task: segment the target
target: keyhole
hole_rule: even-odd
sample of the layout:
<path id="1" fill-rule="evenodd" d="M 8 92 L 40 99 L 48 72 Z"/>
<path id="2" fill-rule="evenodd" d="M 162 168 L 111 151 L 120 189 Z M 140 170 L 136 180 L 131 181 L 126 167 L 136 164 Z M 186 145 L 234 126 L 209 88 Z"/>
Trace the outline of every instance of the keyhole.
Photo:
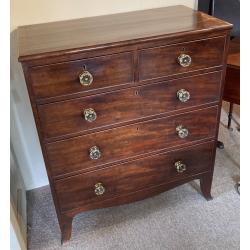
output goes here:
<path id="1" fill-rule="evenodd" d="M 182 51 L 184 52 L 186 50 L 185 47 L 182 47 L 181 50 Z"/>
<path id="2" fill-rule="evenodd" d="M 140 95 L 139 94 L 138 90 L 136 90 L 135 93 L 136 96 Z"/>

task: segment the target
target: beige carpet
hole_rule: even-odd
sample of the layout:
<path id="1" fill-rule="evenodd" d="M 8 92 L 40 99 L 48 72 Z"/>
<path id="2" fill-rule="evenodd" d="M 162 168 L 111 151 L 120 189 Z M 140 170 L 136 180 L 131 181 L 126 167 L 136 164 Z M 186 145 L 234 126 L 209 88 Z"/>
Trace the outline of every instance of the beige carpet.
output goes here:
<path id="1" fill-rule="evenodd" d="M 198 182 L 194 181 L 149 199 L 131 204 L 117 207 L 92 211 L 81 214 L 74 218 L 72 237 L 71 241 L 63 247 L 60 244 L 60 232 L 49 188 L 45 187 L 28 192 L 28 221 L 29 225 L 28 240 L 29 249 L 48 249 L 83 250 L 161 250 L 165 249 L 174 250 L 233 250 L 240 249 L 240 198 L 235 189 L 235 182 L 239 180 L 239 133 L 236 128 L 235 122 L 232 123 L 233 131 L 227 130 L 225 126 L 227 122 L 226 112 L 222 109 L 222 115 L 219 138 L 225 143 L 225 150 L 217 150 L 216 162 L 212 192 L 214 199 L 208 202 L 199 194 Z M 237 106 L 235 117 L 239 121 L 239 110 Z M 224 110 L 228 106 L 224 104 Z"/>

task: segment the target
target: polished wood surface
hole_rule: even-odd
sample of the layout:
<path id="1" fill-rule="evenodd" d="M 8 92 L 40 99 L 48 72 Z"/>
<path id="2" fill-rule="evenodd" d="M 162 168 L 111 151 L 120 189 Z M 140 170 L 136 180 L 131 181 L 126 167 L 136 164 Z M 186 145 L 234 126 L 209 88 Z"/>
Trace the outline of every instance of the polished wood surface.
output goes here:
<path id="1" fill-rule="evenodd" d="M 68 95 L 73 93 L 86 92 L 91 93 L 97 89 L 102 89 L 109 86 L 119 85 L 133 82 L 134 73 L 133 72 L 134 67 L 133 64 L 133 54 L 128 52 L 126 53 L 122 53 L 81 60 L 67 62 L 31 68 L 30 72 L 30 76 L 32 84 L 32 89 L 34 94 L 38 99 L 47 97 Z M 80 83 L 79 76 L 85 69 L 91 73 L 93 77 L 93 83 L 89 86 L 82 86 Z"/>
<path id="2" fill-rule="evenodd" d="M 38 106 L 38 111 L 44 138 L 53 140 L 60 138 L 66 138 L 73 135 L 75 136 L 102 128 L 125 124 L 132 121 L 134 122 L 145 117 L 161 116 L 166 113 L 185 109 L 206 104 L 219 102 L 222 73 L 222 71 L 211 73 L 164 82 L 145 86 L 133 87 L 128 89 L 102 94 L 60 102 L 51 103 Z M 88 108 L 94 109 L 97 115 L 97 119 L 93 122 L 89 122 L 84 119 L 83 111 Z M 177 91 L 181 89 L 187 89 L 192 97 L 186 102 L 181 102 L 177 97 Z"/>
<path id="3" fill-rule="evenodd" d="M 135 192 L 125 194 L 121 196 L 115 196 L 109 199 L 98 202 L 86 204 L 83 206 L 61 213 L 59 218 L 61 231 L 63 236 L 62 243 L 69 241 L 71 237 L 72 227 L 72 221 L 75 215 L 81 212 L 96 209 L 110 207 L 116 205 L 116 206 L 138 201 L 154 196 L 188 182 L 196 179 L 200 180 L 200 184 L 201 192 L 204 197 L 208 201 L 212 199 L 210 192 L 212 181 L 212 175 L 210 170 L 205 172 L 199 172 L 199 173 L 187 176 L 186 174 L 184 178 L 175 179 L 171 180 L 170 178 L 168 182 L 161 183 L 161 184 L 142 189 Z"/>
<path id="4" fill-rule="evenodd" d="M 239 69 L 232 67 L 227 69 L 224 92 L 223 96 L 223 100 L 240 105 L 240 69 Z"/>
<path id="5" fill-rule="evenodd" d="M 240 105 L 240 39 L 236 38 L 230 41 L 229 50 L 227 61 L 227 68 L 226 75 L 224 92 L 223 96 L 223 100 Z"/>
<path id="6" fill-rule="evenodd" d="M 141 50 L 139 54 L 139 78 L 141 81 L 154 78 L 158 78 L 173 74 L 179 74 L 197 70 L 204 68 L 212 67 L 221 65 L 223 63 L 224 37 L 219 37 L 217 38 L 209 39 L 184 43 L 173 45 L 164 46 Z M 183 53 L 189 55 L 192 59 L 192 64 L 188 67 L 182 67 L 178 65 L 177 60 L 178 56 Z M 209 57 L 207 56 L 209 53 Z"/>
<path id="7" fill-rule="evenodd" d="M 129 158 L 175 146 L 180 144 L 184 145 L 191 142 L 209 138 L 214 138 L 218 111 L 217 106 L 209 108 L 195 111 L 188 113 L 178 115 L 149 121 L 105 131 L 51 143 L 46 144 L 47 153 L 50 164 L 51 171 L 54 176 L 66 175 L 76 171 L 87 170 L 123 160 Z M 97 160 L 90 159 L 89 154 L 89 149 L 93 146 L 98 146 L 102 154 L 101 158 Z M 179 138 L 176 132 L 177 125 L 182 125 L 189 130 L 189 135 L 183 139 Z"/>
<path id="8" fill-rule="evenodd" d="M 167 182 L 171 180 L 181 179 L 185 177 L 199 173 L 205 172 L 210 170 L 211 166 L 213 148 L 214 142 L 210 142 L 197 146 L 190 147 L 188 150 L 185 149 L 173 151 L 155 156 L 143 158 L 132 162 L 95 171 L 69 178 L 57 181 L 55 184 L 60 205 L 63 211 L 71 210 L 85 205 L 103 201 L 112 197 L 124 195 Z M 105 188 L 105 191 L 103 195 L 97 196 L 94 191 L 95 184 L 101 182 Z M 187 165 L 186 171 L 179 173 L 176 170 L 174 163 L 180 160 Z"/>
<path id="9" fill-rule="evenodd" d="M 128 44 L 128 41 L 140 40 L 158 37 L 163 37 L 171 35 L 178 35 L 178 33 L 189 34 L 195 32 L 210 32 L 214 30 L 221 30 L 231 28 L 230 24 L 215 18 L 212 18 L 201 12 L 197 12 L 185 6 L 174 6 L 172 7 L 162 8 L 124 13 L 64 21 L 42 24 L 23 26 L 19 28 L 19 56 L 21 61 L 28 59 L 37 58 L 33 55 L 53 56 L 55 52 L 62 51 L 73 51 L 79 53 L 81 49 L 94 47 L 102 45 L 119 44 Z"/>
<path id="10" fill-rule="evenodd" d="M 240 67 L 240 38 L 233 38 L 230 42 L 229 47 L 227 61 L 227 67 L 234 67 L 239 69 Z"/>
<path id="11" fill-rule="evenodd" d="M 73 216 L 83 211 L 124 204 L 146 198 L 195 179 L 199 179 L 201 191 L 206 199 L 211 199 L 211 189 L 221 104 L 227 50 L 231 25 L 225 22 L 182 6 L 171 7 L 68 21 L 19 27 L 19 61 L 21 61 L 48 175 L 62 236 L 62 242 L 70 240 Z M 90 86 L 80 86 L 79 75 L 85 67 L 93 75 L 94 81 Z M 186 68 L 179 65 L 177 59 L 182 52 L 192 56 L 192 64 Z M 87 108 L 92 108 L 96 111 L 97 119 L 89 124 L 83 117 L 83 111 Z M 173 162 L 181 159 L 187 163 L 187 171 L 178 174 L 173 167 Z M 187 102 L 179 102 L 176 92 L 181 89 L 186 89 L 192 95 Z M 101 181 L 107 190 L 103 196 L 95 196 L 93 185 Z M 91 146 L 98 146 L 102 156 L 96 160 L 90 160 L 89 151 Z M 185 139 L 180 139 L 175 130 L 178 125 L 188 128 L 189 134 Z"/>
<path id="12" fill-rule="evenodd" d="M 228 118 L 228 122 L 227 126 L 229 130 L 230 129 L 233 116 L 233 108 L 234 104 L 236 104 L 240 105 L 240 38 L 235 37 L 237 38 L 231 38 L 229 46 L 229 51 L 227 61 L 227 66 L 225 84 L 223 96 L 223 100 L 227 101 L 230 103 L 229 107 Z M 224 147 L 223 143 L 221 141 L 221 145 Z"/>

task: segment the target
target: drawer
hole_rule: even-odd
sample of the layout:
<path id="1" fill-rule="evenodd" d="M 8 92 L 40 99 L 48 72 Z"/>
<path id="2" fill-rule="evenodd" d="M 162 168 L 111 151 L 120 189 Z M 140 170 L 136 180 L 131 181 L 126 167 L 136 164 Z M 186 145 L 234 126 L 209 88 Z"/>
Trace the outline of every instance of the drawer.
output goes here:
<path id="1" fill-rule="evenodd" d="M 41 105 L 38 106 L 39 116 L 44 137 L 47 138 L 53 138 L 68 135 L 73 135 L 82 131 L 91 130 L 118 123 L 131 121 L 140 118 L 169 112 L 184 108 L 188 108 L 203 104 L 219 101 L 221 76 L 221 72 L 217 72 L 170 81 L 161 83 L 138 87 L 128 89 L 89 97 L 79 98 L 73 100 Z M 188 91 L 190 95 L 190 99 L 184 103 L 177 98 L 177 92 L 181 90 Z"/>
<path id="2" fill-rule="evenodd" d="M 128 163 L 91 172 L 60 180 L 55 182 L 55 187 L 60 207 L 62 211 L 71 210 L 85 205 L 102 201 L 117 196 L 127 195 L 130 193 L 162 184 L 168 182 L 184 178 L 196 174 L 211 170 L 213 149 L 214 142 L 210 142 L 204 144 L 173 152 L 164 153 L 156 156 L 139 159 Z"/>
<path id="3" fill-rule="evenodd" d="M 79 60 L 31 68 L 29 72 L 30 74 L 30 79 L 33 92 L 36 98 L 44 98 L 67 95 L 82 92 L 92 92 L 97 89 L 101 89 L 117 85 L 129 83 L 133 81 L 133 55 L 129 52 L 122 53 Z M 86 80 L 81 83 L 79 77 L 85 70 L 85 74 Z M 91 84 L 87 85 L 91 82 L 91 78 L 93 80 Z"/>
<path id="4" fill-rule="evenodd" d="M 171 75 L 180 74 L 192 71 L 203 69 L 210 67 L 219 66 L 223 64 L 224 46 L 225 40 L 224 36 L 205 40 L 200 40 L 191 42 L 181 43 L 173 45 L 163 46 L 141 50 L 139 53 L 139 77 L 140 81 L 148 80 L 158 78 L 165 77 Z M 187 55 L 191 57 L 191 65 L 183 67 L 179 64 L 178 59 L 179 55 Z M 185 57 L 182 59 L 182 61 L 189 58 Z"/>
<path id="5" fill-rule="evenodd" d="M 119 161 L 136 156 L 161 150 L 165 148 L 183 145 L 198 140 L 215 137 L 217 116 L 218 114 L 218 107 L 216 106 L 179 115 L 157 119 L 126 126 L 78 137 L 46 144 L 46 149 L 52 176 L 62 176 L 77 171 L 90 169 L 106 164 Z M 179 129 L 177 134 L 176 128 Z"/>

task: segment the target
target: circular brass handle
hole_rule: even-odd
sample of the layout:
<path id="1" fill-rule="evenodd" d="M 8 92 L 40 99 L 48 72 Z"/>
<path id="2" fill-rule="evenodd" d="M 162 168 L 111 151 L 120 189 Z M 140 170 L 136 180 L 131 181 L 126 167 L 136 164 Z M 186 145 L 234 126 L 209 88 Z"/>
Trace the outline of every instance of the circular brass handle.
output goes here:
<path id="1" fill-rule="evenodd" d="M 178 62 L 182 67 L 186 67 L 190 66 L 192 61 L 191 56 L 190 56 L 186 54 L 182 54 L 181 55 L 180 54 L 178 58 Z"/>
<path id="2" fill-rule="evenodd" d="M 181 89 L 177 91 L 177 98 L 182 102 L 187 102 L 190 98 L 190 94 L 187 90 L 183 89 Z"/>
<path id="3" fill-rule="evenodd" d="M 86 109 L 84 109 L 83 114 L 84 112 L 84 117 L 86 121 L 91 122 L 95 121 L 97 117 L 97 115 L 94 109 L 90 108 Z"/>
<path id="4" fill-rule="evenodd" d="M 80 84 L 84 86 L 88 86 L 92 84 L 91 83 L 93 82 L 93 77 L 91 73 L 89 71 L 85 70 L 79 75 Z"/>
<path id="5" fill-rule="evenodd" d="M 100 149 L 96 146 L 92 146 L 94 147 L 91 147 L 89 151 L 89 155 L 90 159 L 95 160 L 99 159 L 101 157 L 101 153 Z"/>
<path id="6" fill-rule="evenodd" d="M 99 196 L 104 194 L 105 192 L 105 188 L 102 183 L 99 183 L 95 184 L 95 189 L 94 190 L 95 194 Z"/>
<path id="7" fill-rule="evenodd" d="M 176 132 L 180 139 L 181 138 L 182 139 L 187 137 L 189 133 L 188 129 L 184 127 L 182 126 L 184 125 L 180 125 L 176 127 Z"/>
<path id="8" fill-rule="evenodd" d="M 182 172 L 186 171 L 186 163 L 185 165 L 182 161 L 178 161 L 174 163 L 176 169 L 178 173 L 182 173 Z"/>

